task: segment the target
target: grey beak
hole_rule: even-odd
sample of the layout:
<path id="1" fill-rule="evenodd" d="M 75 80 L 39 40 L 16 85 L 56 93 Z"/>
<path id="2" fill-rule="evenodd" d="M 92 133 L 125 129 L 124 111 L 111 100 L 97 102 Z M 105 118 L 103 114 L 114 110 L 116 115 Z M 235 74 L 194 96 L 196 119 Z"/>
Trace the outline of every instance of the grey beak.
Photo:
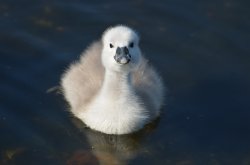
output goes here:
<path id="1" fill-rule="evenodd" d="M 115 56 L 114 57 L 115 61 L 120 64 L 125 64 L 129 63 L 131 59 L 131 54 L 130 56 L 129 51 L 127 47 L 117 47 Z"/>

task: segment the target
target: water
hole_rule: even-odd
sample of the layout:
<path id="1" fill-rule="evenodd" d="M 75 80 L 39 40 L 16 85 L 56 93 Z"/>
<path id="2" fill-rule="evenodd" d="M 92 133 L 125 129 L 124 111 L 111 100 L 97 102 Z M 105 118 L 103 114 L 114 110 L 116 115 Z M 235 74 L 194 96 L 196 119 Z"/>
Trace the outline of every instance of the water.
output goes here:
<path id="1" fill-rule="evenodd" d="M 236 165 L 245 165 L 250 164 L 250 74 L 250 50 L 249 46 L 250 40 L 249 2 L 232 0 L 214 1 L 171 1 L 163 2 L 156 0 L 152 2 L 142 0 L 127 2 L 108 1 L 102 2 L 93 0 L 86 2 L 79 0 L 70 1 L 62 0 L 44 1 L 18 0 L 1 0 L 0 5 L 0 134 L 0 164 L 132 164 L 201 165 Z M 110 136 L 95 132 L 86 128 L 68 113 L 68 107 L 61 95 L 47 90 L 58 85 L 63 72 L 71 62 L 77 59 L 84 48 L 98 38 L 109 25 L 125 24 L 137 29 L 141 37 L 141 47 L 143 51 L 160 72 L 169 91 L 161 117 L 143 130 L 135 134 L 127 136 Z"/>

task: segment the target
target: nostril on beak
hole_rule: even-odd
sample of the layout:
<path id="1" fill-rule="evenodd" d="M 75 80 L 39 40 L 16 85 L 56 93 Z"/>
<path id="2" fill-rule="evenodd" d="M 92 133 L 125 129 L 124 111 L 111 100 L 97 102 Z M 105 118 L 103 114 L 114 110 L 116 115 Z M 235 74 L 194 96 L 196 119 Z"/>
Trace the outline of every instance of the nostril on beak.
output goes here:
<path id="1" fill-rule="evenodd" d="M 124 47 L 124 51 L 126 55 L 129 54 L 129 51 L 127 47 Z"/>
<path id="2" fill-rule="evenodd" d="M 119 47 L 117 47 L 116 52 L 117 55 L 120 55 L 122 53 L 122 49 Z"/>
<path id="3" fill-rule="evenodd" d="M 116 53 L 118 55 L 120 55 L 124 53 L 126 55 L 130 54 L 129 53 L 129 51 L 127 47 L 120 47 L 122 48 L 118 47 L 117 46 Z"/>

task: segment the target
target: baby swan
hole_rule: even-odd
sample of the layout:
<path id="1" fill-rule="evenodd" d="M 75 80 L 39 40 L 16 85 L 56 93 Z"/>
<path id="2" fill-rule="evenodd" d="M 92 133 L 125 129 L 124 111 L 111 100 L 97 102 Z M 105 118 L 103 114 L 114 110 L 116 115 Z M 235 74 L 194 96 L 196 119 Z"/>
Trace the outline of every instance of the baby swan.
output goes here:
<path id="1" fill-rule="evenodd" d="M 61 84 L 65 98 L 71 106 L 71 111 L 73 115 L 80 119 L 89 127 L 95 130 L 108 134 L 126 134 L 134 132 L 140 129 L 159 115 L 160 107 L 163 101 L 163 93 L 164 87 L 160 77 L 148 62 L 142 55 L 139 46 L 139 36 L 131 28 L 120 25 L 107 29 L 104 33 L 101 40 L 94 43 L 82 54 L 80 60 L 72 64 L 62 77 Z"/>

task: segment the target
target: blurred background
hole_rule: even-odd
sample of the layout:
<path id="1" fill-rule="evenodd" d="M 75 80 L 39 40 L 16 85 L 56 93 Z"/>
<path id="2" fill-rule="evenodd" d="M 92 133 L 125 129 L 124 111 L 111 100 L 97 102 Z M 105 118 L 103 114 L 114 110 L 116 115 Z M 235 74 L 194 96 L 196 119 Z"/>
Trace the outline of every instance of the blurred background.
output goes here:
<path id="1" fill-rule="evenodd" d="M 0 0 L 0 164 L 42 164 L 76 164 L 123 164 L 136 165 L 140 164 L 189 165 L 250 165 L 250 46 L 250 2 L 241 0 L 205 0 L 201 1 L 169 0 L 164 2 L 159 0 L 140 0 L 121 2 L 117 1 L 49 0 L 38 1 L 26 0 Z M 84 125 L 69 114 L 68 107 L 61 94 L 54 90 L 59 84 L 61 76 L 70 63 L 78 59 L 80 54 L 91 42 L 100 39 L 102 33 L 107 27 L 119 24 L 125 24 L 137 30 L 141 37 L 141 48 L 147 58 L 154 64 L 161 75 L 168 89 L 167 95 L 161 117 L 141 131 L 132 135 L 122 136 L 116 136 L 106 135 L 87 129 Z"/>

